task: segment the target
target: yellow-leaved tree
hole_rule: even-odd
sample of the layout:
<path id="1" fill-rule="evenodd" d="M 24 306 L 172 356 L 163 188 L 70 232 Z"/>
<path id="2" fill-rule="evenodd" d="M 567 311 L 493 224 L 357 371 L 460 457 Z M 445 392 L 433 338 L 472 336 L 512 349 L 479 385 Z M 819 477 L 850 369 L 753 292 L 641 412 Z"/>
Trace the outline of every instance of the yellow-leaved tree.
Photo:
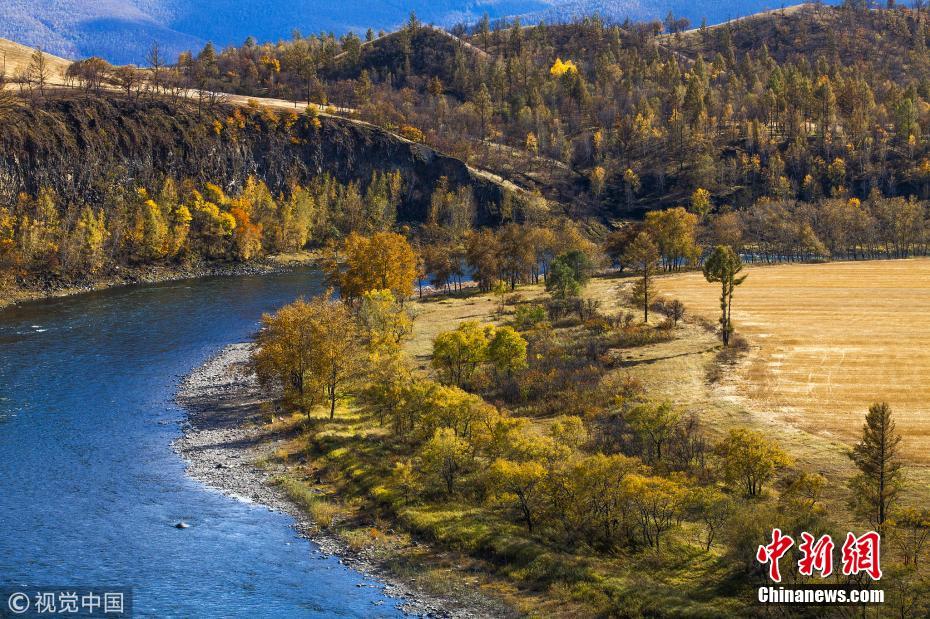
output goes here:
<path id="1" fill-rule="evenodd" d="M 374 290 L 390 290 L 399 302 L 412 295 L 417 274 L 417 256 L 409 243 L 402 235 L 390 232 L 379 232 L 369 236 L 363 236 L 356 233 L 349 234 L 330 256 L 329 261 L 324 266 L 328 282 L 338 288 L 343 298 L 350 302 L 354 302 L 367 292 Z"/>
<path id="2" fill-rule="evenodd" d="M 323 397 L 328 403 L 332 420 L 338 398 L 357 376 L 364 358 L 356 321 L 346 305 L 333 300 L 329 291 L 308 301 L 300 299 L 280 309 L 276 314 L 263 316 L 263 328 L 258 337 L 259 349 L 255 356 L 256 370 L 263 383 L 280 387 L 289 402 L 308 411 Z"/>

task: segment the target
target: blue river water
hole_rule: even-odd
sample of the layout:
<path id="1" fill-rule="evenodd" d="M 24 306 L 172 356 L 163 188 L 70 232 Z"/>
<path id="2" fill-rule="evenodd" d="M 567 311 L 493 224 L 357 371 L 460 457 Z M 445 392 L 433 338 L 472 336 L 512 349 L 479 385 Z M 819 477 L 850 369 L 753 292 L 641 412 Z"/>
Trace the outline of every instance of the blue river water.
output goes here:
<path id="1" fill-rule="evenodd" d="M 322 555 L 313 544 L 296 536 L 288 516 L 222 496 L 185 476 L 184 463 L 170 448 L 185 414 L 172 402 L 179 378 L 227 344 L 243 340 L 256 330 L 261 314 L 321 288 L 318 275 L 309 269 L 285 274 L 216 278 L 121 288 L 0 310 L 0 586 L 131 586 L 135 616 L 170 617 L 401 617 L 397 600 L 387 597 L 378 583 Z M 192 524 L 187 530 L 172 527 L 180 519 Z"/>

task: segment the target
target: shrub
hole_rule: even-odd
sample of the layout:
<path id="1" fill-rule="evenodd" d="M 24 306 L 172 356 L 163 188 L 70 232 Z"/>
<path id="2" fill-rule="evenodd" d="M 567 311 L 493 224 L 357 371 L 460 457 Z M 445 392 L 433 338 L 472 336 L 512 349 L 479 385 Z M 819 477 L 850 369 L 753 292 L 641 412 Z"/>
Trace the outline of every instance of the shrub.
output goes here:
<path id="1" fill-rule="evenodd" d="M 527 305 L 521 305 L 517 306 L 513 320 L 514 327 L 521 331 L 526 331 L 547 320 L 548 315 L 545 307 L 539 304 L 531 304 Z"/>

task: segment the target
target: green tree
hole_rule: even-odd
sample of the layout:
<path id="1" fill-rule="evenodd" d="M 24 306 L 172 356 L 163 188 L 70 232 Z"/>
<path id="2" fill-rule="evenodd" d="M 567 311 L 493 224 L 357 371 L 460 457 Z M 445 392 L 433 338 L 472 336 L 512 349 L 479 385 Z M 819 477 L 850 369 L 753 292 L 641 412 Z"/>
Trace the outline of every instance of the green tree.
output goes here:
<path id="1" fill-rule="evenodd" d="M 640 232 L 628 246 L 624 255 L 624 261 L 632 271 L 638 274 L 639 278 L 634 290 L 633 298 L 641 303 L 644 314 L 644 322 L 648 322 L 650 300 L 652 296 L 654 274 L 659 261 L 659 254 L 658 249 L 650 236 L 647 232 Z"/>
<path id="2" fill-rule="evenodd" d="M 580 250 L 571 250 L 556 257 L 549 267 L 549 272 L 546 278 L 546 288 L 554 298 L 566 298 L 578 296 L 581 290 L 589 281 L 593 270 L 593 263 L 586 253 Z"/>
<path id="3" fill-rule="evenodd" d="M 550 266 L 548 274 L 546 278 L 546 289 L 555 299 L 562 299 L 579 296 L 581 290 L 581 285 L 575 277 L 575 273 L 571 266 L 556 259 Z"/>
<path id="4" fill-rule="evenodd" d="M 743 267 L 740 257 L 728 246 L 721 245 L 716 247 L 714 251 L 705 262 L 703 269 L 704 276 L 708 282 L 721 282 L 720 304 L 721 314 L 720 322 L 721 326 L 721 335 L 724 347 L 728 347 L 733 330 L 731 316 L 732 300 L 734 289 L 745 281 L 746 275 L 738 276 Z"/>
<path id="5" fill-rule="evenodd" d="M 855 445 L 849 456 L 860 472 L 849 482 L 852 493 L 852 505 L 856 514 L 867 520 L 880 531 L 884 531 L 886 520 L 900 493 L 903 479 L 898 451 L 901 438 L 897 431 L 890 406 L 886 403 L 876 403 L 871 405 L 865 419 L 861 441 Z"/>

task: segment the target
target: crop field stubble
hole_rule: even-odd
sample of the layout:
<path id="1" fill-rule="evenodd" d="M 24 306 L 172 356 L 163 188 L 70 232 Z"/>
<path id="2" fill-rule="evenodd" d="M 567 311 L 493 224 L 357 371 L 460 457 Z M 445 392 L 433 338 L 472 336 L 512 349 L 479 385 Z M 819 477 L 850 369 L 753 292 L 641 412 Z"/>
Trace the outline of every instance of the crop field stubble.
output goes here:
<path id="1" fill-rule="evenodd" d="M 732 315 L 736 331 L 748 339 L 752 349 L 730 378 L 738 395 L 756 412 L 772 415 L 812 434 L 853 444 L 860 435 L 864 416 L 871 402 L 886 401 L 893 407 L 902 441 L 902 454 L 912 465 L 930 465 L 930 297 L 930 258 L 816 264 L 798 264 L 745 268 L 748 278 L 735 292 Z M 659 278 L 658 287 L 664 296 L 681 300 L 690 312 L 715 321 L 719 313 L 719 284 L 708 284 L 699 271 Z"/>

